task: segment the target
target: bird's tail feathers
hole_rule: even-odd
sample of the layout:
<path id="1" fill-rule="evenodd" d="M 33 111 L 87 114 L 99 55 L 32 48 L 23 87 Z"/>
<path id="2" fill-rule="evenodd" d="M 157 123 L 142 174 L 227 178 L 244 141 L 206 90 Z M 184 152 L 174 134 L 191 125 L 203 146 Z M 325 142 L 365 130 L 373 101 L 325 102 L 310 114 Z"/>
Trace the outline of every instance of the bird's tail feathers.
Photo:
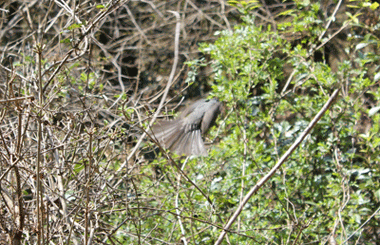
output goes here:
<path id="1" fill-rule="evenodd" d="M 186 130 L 186 126 L 184 132 L 181 136 L 172 146 L 171 150 L 179 154 L 184 154 L 190 156 L 190 155 L 201 156 L 207 156 L 207 151 L 203 142 L 200 129 L 194 130 Z"/>
<path id="2" fill-rule="evenodd" d="M 181 134 L 183 134 L 183 125 L 180 119 L 172 121 L 161 121 L 156 123 L 152 128 L 153 136 L 166 148 L 171 148 L 172 146 Z"/>

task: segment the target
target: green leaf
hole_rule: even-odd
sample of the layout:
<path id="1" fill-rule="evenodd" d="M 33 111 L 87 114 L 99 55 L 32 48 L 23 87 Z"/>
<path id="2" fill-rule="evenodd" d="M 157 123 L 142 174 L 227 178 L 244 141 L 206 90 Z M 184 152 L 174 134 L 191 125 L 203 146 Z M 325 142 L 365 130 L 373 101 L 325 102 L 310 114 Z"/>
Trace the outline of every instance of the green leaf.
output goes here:
<path id="1" fill-rule="evenodd" d="M 79 23 L 75 23 L 71 25 L 66 29 L 71 30 L 77 29 L 83 26 L 83 24 Z"/>
<path id="2" fill-rule="evenodd" d="M 372 3 L 370 7 L 372 9 L 370 10 L 375 10 L 379 7 L 379 3 L 377 2 L 373 2 L 375 3 Z"/>
<path id="3" fill-rule="evenodd" d="M 356 45 L 355 49 L 358 50 L 359 50 L 367 46 L 368 46 L 369 43 L 360 43 Z"/>
<path id="4" fill-rule="evenodd" d="M 368 112 L 368 115 L 371 117 L 375 114 L 380 110 L 380 106 L 375 107 L 371 108 Z"/>

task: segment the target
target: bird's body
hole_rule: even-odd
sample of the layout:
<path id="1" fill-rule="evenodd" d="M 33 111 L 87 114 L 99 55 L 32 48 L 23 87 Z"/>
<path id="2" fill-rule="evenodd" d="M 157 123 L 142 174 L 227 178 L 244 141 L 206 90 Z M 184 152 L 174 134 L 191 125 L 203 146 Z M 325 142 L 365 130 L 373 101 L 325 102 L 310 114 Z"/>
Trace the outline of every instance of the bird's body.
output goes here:
<path id="1" fill-rule="evenodd" d="M 207 99 L 201 99 L 192 104 L 183 111 L 178 119 L 171 121 L 161 121 L 152 127 L 153 134 L 163 146 L 179 154 L 201 156 L 207 156 L 207 152 L 202 138 L 202 134 L 205 134 L 215 121 L 221 110 L 221 103 L 216 99 L 205 100 Z"/>

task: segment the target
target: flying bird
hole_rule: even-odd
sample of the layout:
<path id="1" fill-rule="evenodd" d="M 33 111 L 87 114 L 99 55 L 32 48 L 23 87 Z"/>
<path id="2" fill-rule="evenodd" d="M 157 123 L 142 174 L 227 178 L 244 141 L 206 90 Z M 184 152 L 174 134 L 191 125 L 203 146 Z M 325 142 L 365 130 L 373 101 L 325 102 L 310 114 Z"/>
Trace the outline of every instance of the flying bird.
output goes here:
<path id="1" fill-rule="evenodd" d="M 206 134 L 209 128 L 214 124 L 217 117 L 220 114 L 222 105 L 216 98 L 212 99 L 201 99 L 194 102 L 183 111 L 177 119 L 170 121 L 158 121 L 152 128 L 153 137 L 154 137 L 166 148 L 180 155 L 195 156 L 208 156 L 207 151 L 202 138 L 202 135 Z"/>

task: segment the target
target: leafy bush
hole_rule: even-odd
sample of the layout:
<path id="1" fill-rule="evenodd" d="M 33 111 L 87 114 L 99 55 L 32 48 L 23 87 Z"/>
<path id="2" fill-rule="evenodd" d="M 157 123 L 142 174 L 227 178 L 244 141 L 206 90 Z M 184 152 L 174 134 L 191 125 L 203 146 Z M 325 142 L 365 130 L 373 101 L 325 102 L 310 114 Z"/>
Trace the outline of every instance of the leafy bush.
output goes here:
<path id="1" fill-rule="evenodd" d="M 220 121 L 222 129 L 212 136 L 221 138 L 221 142 L 205 162 L 213 174 L 211 181 L 204 178 L 203 185 L 211 190 L 218 213 L 226 219 L 236 208 L 241 199 L 274 165 L 303 131 L 311 120 L 326 102 L 334 89 L 340 88 L 340 96 L 300 146 L 274 176 L 249 201 L 233 229 L 251 237 L 230 233 L 229 239 L 233 243 L 253 240 L 258 243 L 270 243 L 285 244 L 295 242 L 308 243 L 313 242 L 324 243 L 333 238 L 340 244 L 354 234 L 349 240 L 373 241 L 379 222 L 373 218 L 364 229 L 358 229 L 377 209 L 379 201 L 378 122 L 378 77 L 368 72 L 372 66 L 377 73 L 379 56 L 376 51 L 362 52 L 361 48 L 378 43 L 371 33 L 371 29 L 360 23 L 356 25 L 367 29 L 368 34 L 353 38 L 356 28 L 349 28 L 347 44 L 356 45 L 356 49 L 345 49 L 346 57 L 355 57 L 333 65 L 338 69 L 331 69 L 325 55 L 321 61 L 316 58 L 322 48 L 333 43 L 332 38 L 322 39 L 319 47 L 315 44 L 323 32 L 322 21 L 318 19 L 319 3 L 305 5 L 301 4 L 291 12 L 295 22 L 285 22 L 278 26 L 277 30 L 269 25 L 265 27 L 256 24 L 255 17 L 245 16 L 243 24 L 235 27 L 234 31 L 221 31 L 215 44 L 201 44 L 201 50 L 210 57 L 215 81 L 212 87 L 212 95 L 220 98 L 228 109 L 226 117 Z M 285 40 L 284 36 L 290 29 L 295 34 L 302 32 L 305 37 L 301 42 Z M 339 55 L 330 51 L 329 55 Z"/>

